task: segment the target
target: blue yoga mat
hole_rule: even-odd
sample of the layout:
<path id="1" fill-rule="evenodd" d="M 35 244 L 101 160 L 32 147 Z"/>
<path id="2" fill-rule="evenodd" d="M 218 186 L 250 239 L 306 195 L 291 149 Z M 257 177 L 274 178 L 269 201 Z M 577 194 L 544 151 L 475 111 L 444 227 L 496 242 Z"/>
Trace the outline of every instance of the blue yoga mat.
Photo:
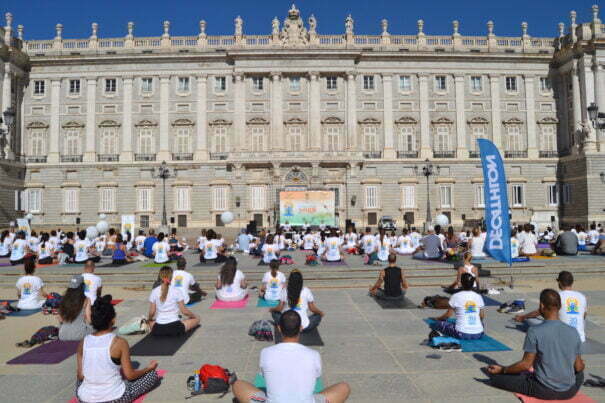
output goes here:
<path id="1" fill-rule="evenodd" d="M 10 313 L 8 316 L 15 317 L 25 317 L 38 313 L 42 311 L 41 309 L 35 309 L 33 310 L 22 310 Z"/>
<path id="2" fill-rule="evenodd" d="M 257 305 L 255 306 L 260 307 L 268 307 L 266 308 L 276 307 L 279 303 L 279 301 L 270 301 L 266 300 L 263 298 L 258 298 Z"/>
<path id="3" fill-rule="evenodd" d="M 200 303 L 202 301 L 195 301 L 197 302 L 192 302 L 185 305 L 187 307 L 192 307 Z"/>
<path id="4" fill-rule="evenodd" d="M 512 351 L 512 349 L 500 342 L 485 334 L 479 339 L 475 340 L 459 340 L 460 344 L 462 348 L 462 352 L 478 352 L 501 351 Z M 424 319 L 425 322 L 430 326 L 436 322 L 431 319 Z M 449 322 L 455 322 L 451 317 Z"/>
<path id="5" fill-rule="evenodd" d="M 266 383 L 264 378 L 262 374 L 261 373 L 257 373 L 253 382 L 255 387 L 262 390 L 266 393 Z M 321 378 L 317 378 L 314 390 L 314 393 L 317 394 L 322 392 L 324 388 L 323 382 Z"/>
<path id="6" fill-rule="evenodd" d="M 482 294 L 483 301 L 484 299 L 485 306 L 498 306 L 498 307 L 502 304 L 496 300 L 495 300 L 488 296 L 483 296 Z"/>

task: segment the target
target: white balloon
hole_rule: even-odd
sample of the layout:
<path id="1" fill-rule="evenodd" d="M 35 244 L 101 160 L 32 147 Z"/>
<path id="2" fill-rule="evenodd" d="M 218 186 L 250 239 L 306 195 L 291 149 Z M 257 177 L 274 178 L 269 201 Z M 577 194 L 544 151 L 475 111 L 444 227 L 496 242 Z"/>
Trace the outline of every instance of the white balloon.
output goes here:
<path id="1" fill-rule="evenodd" d="M 228 211 L 221 213 L 221 221 L 226 225 L 230 223 L 234 220 L 234 216 L 232 212 Z"/>
<path id="2" fill-rule="evenodd" d="M 91 240 L 97 237 L 99 233 L 96 227 L 95 226 L 91 226 L 86 229 L 86 237 L 90 240 Z"/>
<path id="3" fill-rule="evenodd" d="M 99 213 L 99 217 L 101 220 L 105 220 L 107 216 L 106 215 L 105 213 L 101 213 L 100 215 Z"/>
<path id="4" fill-rule="evenodd" d="M 435 223 L 441 226 L 442 227 L 449 225 L 449 220 L 447 216 L 443 214 L 440 214 L 435 217 Z"/>
<path id="5" fill-rule="evenodd" d="M 101 220 L 96 224 L 96 228 L 100 234 L 102 234 L 106 232 L 109 228 L 109 226 L 107 222 L 103 220 Z"/>

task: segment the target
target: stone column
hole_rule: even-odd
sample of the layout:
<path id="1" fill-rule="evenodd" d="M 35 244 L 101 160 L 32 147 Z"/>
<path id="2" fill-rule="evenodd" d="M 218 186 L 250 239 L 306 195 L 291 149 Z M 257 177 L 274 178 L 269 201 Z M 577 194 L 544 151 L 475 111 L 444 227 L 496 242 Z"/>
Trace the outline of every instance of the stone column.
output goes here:
<path id="1" fill-rule="evenodd" d="M 394 141 L 393 137 L 394 133 L 393 104 L 393 86 L 392 75 L 388 74 L 382 75 L 384 98 L 383 112 L 384 142 L 384 159 L 395 159 Z"/>
<path id="2" fill-rule="evenodd" d="M 250 140 L 249 142 L 245 133 L 246 129 L 245 93 L 244 73 L 238 73 L 233 77 L 235 78 L 234 95 L 234 146 L 234 150 L 237 151 L 245 150 L 248 145 L 251 148 Z"/>
<path id="3" fill-rule="evenodd" d="M 60 114 L 60 99 L 61 79 L 53 79 L 51 82 L 51 91 L 50 98 L 51 102 L 50 111 L 50 126 L 48 150 L 49 150 L 47 158 L 48 163 L 58 163 L 60 159 L 59 147 L 60 125 L 59 112 Z"/>
<path id="4" fill-rule="evenodd" d="M 87 79 L 86 102 L 86 117 L 85 140 L 85 151 L 83 157 L 83 162 L 95 162 L 96 158 L 96 138 L 95 134 L 96 130 L 96 89 L 97 81 L 95 77 L 94 79 Z"/>
<path id="5" fill-rule="evenodd" d="M 419 74 L 419 97 L 420 119 L 420 158 L 424 159 L 427 158 L 432 158 L 433 154 L 432 155 L 430 136 L 430 119 L 428 95 L 428 76 L 424 74 Z"/>
<path id="6" fill-rule="evenodd" d="M 132 101 L 133 81 L 133 77 L 125 77 L 123 80 L 123 95 L 124 99 L 123 104 L 122 140 L 122 149 L 120 153 L 120 161 L 129 162 L 133 161 L 133 134 L 132 111 Z"/>
<path id="7" fill-rule="evenodd" d="M 207 119 L 207 75 L 201 75 L 197 77 L 197 127 L 196 134 L 197 132 L 196 149 L 194 159 L 197 160 L 208 160 Z"/>
<path id="8" fill-rule="evenodd" d="M 538 154 L 536 126 L 537 125 L 535 113 L 535 82 L 533 76 L 525 76 L 526 109 L 527 142 L 528 158 L 533 159 L 538 158 Z"/>
<path id="9" fill-rule="evenodd" d="M 468 152 L 466 130 L 465 105 L 465 77 L 462 75 L 457 75 L 454 77 L 455 81 L 456 113 L 456 155 L 458 159 L 464 159 L 469 157 Z"/>
<path id="10" fill-rule="evenodd" d="M 601 112 L 605 112 L 605 75 L 604 66 L 598 64 L 598 60 L 593 56 L 593 63 L 592 67 L 594 76 L 594 88 L 595 102 Z"/>
<path id="11" fill-rule="evenodd" d="M 8 63 L 5 66 L 2 89 L 2 110 L 0 110 L 0 114 L 4 113 L 4 111 L 13 105 L 12 100 L 12 78 L 10 66 Z M 14 146 L 15 139 L 14 134 L 15 130 L 9 130 L 7 125 L 3 122 L 3 128 L 8 134 L 6 139 L 7 141 L 4 151 L 4 157 L 10 160 L 14 159 L 14 155 L 12 147 Z"/>
<path id="12" fill-rule="evenodd" d="M 269 150 L 284 150 L 283 119 L 282 85 L 281 77 L 280 73 L 271 73 L 272 80 L 271 87 L 271 137 Z"/>
<path id="13" fill-rule="evenodd" d="M 162 76 L 160 79 L 160 107 L 159 130 L 159 151 L 157 155 L 157 160 L 162 161 L 167 160 L 171 160 L 170 147 L 169 116 L 169 112 L 170 76 Z"/>
<path id="14" fill-rule="evenodd" d="M 357 147 L 357 109 L 356 86 L 356 80 L 355 75 L 352 71 L 347 74 L 347 138 L 349 149 L 352 151 L 356 151 Z"/>
<path id="15" fill-rule="evenodd" d="M 491 106 L 492 124 L 492 140 L 496 147 L 501 148 L 502 146 L 502 126 L 501 117 L 500 94 L 500 75 L 489 75 L 490 83 Z"/>
<path id="16" fill-rule="evenodd" d="M 571 70 L 572 89 L 573 121 L 573 128 L 574 132 L 578 132 L 581 128 L 582 118 L 582 104 L 580 89 L 580 84 L 578 72 L 577 63 Z"/>
<path id="17" fill-rule="evenodd" d="M 309 104 L 310 114 L 309 125 L 310 133 L 309 150 L 322 150 L 321 133 L 321 119 L 320 106 L 321 98 L 320 100 L 319 73 L 317 72 L 310 72 L 310 93 Z"/>

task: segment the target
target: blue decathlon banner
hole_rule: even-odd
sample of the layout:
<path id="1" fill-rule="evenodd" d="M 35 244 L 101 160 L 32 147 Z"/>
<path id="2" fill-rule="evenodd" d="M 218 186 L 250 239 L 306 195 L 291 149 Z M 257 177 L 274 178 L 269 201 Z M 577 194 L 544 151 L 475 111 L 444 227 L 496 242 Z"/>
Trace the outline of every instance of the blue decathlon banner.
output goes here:
<path id="1" fill-rule="evenodd" d="M 484 139 L 478 139 L 483 170 L 484 195 L 485 213 L 485 220 L 487 228 L 487 235 L 484 247 L 484 251 L 493 258 L 499 261 L 512 265 L 510 227 L 508 198 L 507 193 L 507 184 L 505 174 L 504 165 L 499 150 L 491 141 Z"/>

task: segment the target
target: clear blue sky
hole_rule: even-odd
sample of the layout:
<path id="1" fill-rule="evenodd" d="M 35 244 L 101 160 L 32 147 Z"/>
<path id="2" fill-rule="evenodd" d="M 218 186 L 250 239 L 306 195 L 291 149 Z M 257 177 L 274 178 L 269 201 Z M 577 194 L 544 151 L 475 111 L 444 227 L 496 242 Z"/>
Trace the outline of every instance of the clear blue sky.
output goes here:
<path id="1" fill-rule="evenodd" d="M 271 30 L 271 20 L 276 15 L 282 22 L 292 2 L 283 0 L 201 0 L 195 1 L 173 0 L 77 0 L 1 0 L 0 7 L 3 15 L 8 10 L 14 15 L 14 25 L 24 24 L 26 39 L 49 39 L 54 37 L 54 27 L 57 22 L 64 24 L 64 38 L 82 38 L 90 36 L 90 26 L 93 21 L 99 23 L 99 37 L 123 37 L 126 33 L 127 21 L 135 21 L 135 36 L 159 36 L 162 31 L 162 21 L 171 20 L 171 35 L 195 35 L 199 32 L 198 23 L 200 19 L 206 20 L 208 35 L 233 34 L 233 19 L 239 14 L 244 20 L 244 34 L 269 34 Z M 495 21 L 495 34 L 505 36 L 520 36 L 520 22 L 528 21 L 530 36 L 556 36 L 558 21 L 569 25 L 569 10 L 576 9 L 579 23 L 591 20 L 591 6 L 600 2 L 596 0 L 452 0 L 426 1 L 386 0 L 358 1 L 326 0 L 300 0 L 295 2 L 305 21 L 312 12 L 318 19 L 318 33 L 343 33 L 345 16 L 351 13 L 355 21 L 355 32 L 361 34 L 376 34 L 380 32 L 380 21 L 383 17 L 389 20 L 389 32 L 396 34 L 414 34 L 416 30 L 416 21 L 420 18 L 425 21 L 425 33 L 440 35 L 451 33 L 451 20 L 460 20 L 460 33 L 470 35 L 485 35 L 486 23 L 490 19 Z M 601 3 L 601 19 L 605 21 L 605 4 Z"/>

